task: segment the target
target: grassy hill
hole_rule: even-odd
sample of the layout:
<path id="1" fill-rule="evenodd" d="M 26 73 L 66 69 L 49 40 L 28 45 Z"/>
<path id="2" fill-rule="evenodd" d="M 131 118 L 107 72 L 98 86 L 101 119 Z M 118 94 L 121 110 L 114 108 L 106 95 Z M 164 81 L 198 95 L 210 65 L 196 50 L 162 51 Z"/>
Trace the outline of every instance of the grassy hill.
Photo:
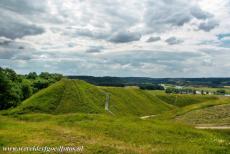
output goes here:
<path id="1" fill-rule="evenodd" d="M 197 154 L 204 154 L 208 153 L 213 154 L 226 153 L 230 153 L 229 145 L 230 141 L 229 130 L 222 131 L 212 130 L 199 130 L 188 124 L 197 124 L 207 122 L 214 123 L 229 123 L 230 98 L 226 97 L 214 96 L 188 95 L 169 95 L 159 91 L 155 91 L 141 90 L 137 88 L 131 87 L 120 88 L 116 87 L 98 87 L 80 80 L 72 80 L 64 79 L 37 93 L 25 101 L 20 106 L 1 113 L 9 115 L 7 116 L 0 115 L 0 147 L 13 146 L 47 146 L 51 147 L 62 146 L 84 146 L 84 153 L 109 153 L 113 154 L 118 153 L 137 154 L 142 153 L 171 154 L 182 154 L 186 153 Z M 114 115 L 108 114 L 104 108 L 107 95 L 110 95 L 109 108 Z M 143 120 L 139 117 L 157 114 L 157 116 Z"/>
<path id="2" fill-rule="evenodd" d="M 111 87 L 110 88 L 106 87 L 107 88 L 103 88 L 103 90 L 110 94 L 110 110 L 116 114 L 119 115 L 123 115 L 128 113 L 132 115 L 144 116 L 145 115 L 158 114 L 171 109 L 174 108 L 174 107 L 166 103 L 155 96 L 150 94 L 146 91 L 135 88 L 129 87 L 125 88 Z"/>
<path id="3" fill-rule="evenodd" d="M 64 79 L 60 81 L 43 90 L 42 90 L 23 102 L 22 103 L 21 105 L 14 109 L 9 112 L 14 113 L 18 113 L 39 112 L 50 113 L 54 114 L 67 113 L 77 112 L 90 113 L 99 113 L 104 112 L 104 106 L 105 96 L 103 92 L 98 88 L 97 87 L 80 80 L 70 80 Z"/>
<path id="4" fill-rule="evenodd" d="M 163 101 L 169 104 L 179 107 L 183 107 L 188 105 L 202 103 L 208 101 L 218 100 L 218 97 L 214 95 L 200 95 L 184 94 L 170 94 L 160 93 L 155 95 L 157 96 L 157 97 Z"/>
<path id="5" fill-rule="evenodd" d="M 106 95 L 109 94 L 110 98 L 109 104 L 110 104 L 109 109 L 116 115 L 134 115 L 141 116 L 153 114 L 158 114 L 164 111 L 171 109 L 172 107 L 155 96 L 150 94 L 146 91 L 141 90 L 136 88 L 120 88 L 102 87 L 98 87 L 81 80 L 74 80 L 64 79 L 60 81 L 43 90 L 42 90 L 23 102 L 21 105 L 16 108 L 11 110 L 9 113 L 26 113 L 37 112 L 57 114 L 78 112 L 83 113 L 103 113 L 105 112 L 104 108 L 106 99 Z"/>
<path id="6" fill-rule="evenodd" d="M 110 95 L 109 104 L 109 109 L 114 115 L 118 116 L 131 115 L 140 116 L 155 115 L 155 114 L 159 115 L 164 112 L 168 117 L 173 117 L 182 115 L 190 111 L 217 105 L 229 103 L 230 99 L 226 97 L 214 96 L 191 95 L 167 94 L 157 91 L 153 91 L 143 90 L 133 87 L 127 87 L 123 88 L 115 87 L 98 87 L 81 80 L 74 80 L 64 79 L 60 81 L 43 90 L 42 90 L 23 102 L 17 107 L 7 112 L 8 114 L 15 113 L 49 113 L 53 114 L 74 113 L 106 113 L 105 108 L 106 95 Z"/>
<path id="7" fill-rule="evenodd" d="M 185 114 L 181 116 L 177 117 L 177 120 L 185 123 L 194 124 L 205 124 L 220 125 L 218 126 L 225 125 L 229 125 L 230 127 L 230 101 L 229 104 L 219 105 L 205 108 L 197 110 L 192 111 Z"/>

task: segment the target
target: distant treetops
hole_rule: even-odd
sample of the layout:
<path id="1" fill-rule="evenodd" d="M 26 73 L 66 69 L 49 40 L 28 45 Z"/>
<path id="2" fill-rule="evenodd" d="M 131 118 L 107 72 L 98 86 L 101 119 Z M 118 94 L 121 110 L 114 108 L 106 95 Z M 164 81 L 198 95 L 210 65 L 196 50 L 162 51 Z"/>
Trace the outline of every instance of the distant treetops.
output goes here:
<path id="1" fill-rule="evenodd" d="M 26 75 L 21 75 L 17 74 L 14 70 L 8 68 L 4 68 L 6 69 L 0 67 L 0 110 L 6 109 L 17 106 L 18 104 L 38 91 L 42 89 L 47 87 L 53 83 L 54 83 L 64 77 L 60 74 L 52 74 L 45 72 L 43 72 L 38 75 L 34 72 L 32 72 Z"/>

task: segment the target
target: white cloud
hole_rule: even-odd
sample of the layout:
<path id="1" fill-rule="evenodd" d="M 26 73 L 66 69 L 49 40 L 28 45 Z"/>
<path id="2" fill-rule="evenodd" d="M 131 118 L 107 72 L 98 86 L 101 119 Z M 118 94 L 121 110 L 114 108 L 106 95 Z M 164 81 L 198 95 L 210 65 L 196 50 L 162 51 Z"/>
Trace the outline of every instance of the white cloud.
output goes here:
<path id="1" fill-rule="evenodd" d="M 213 76 L 212 71 L 216 71 L 217 76 L 230 76 L 229 74 L 223 72 L 229 72 L 229 52 L 222 51 L 229 51 L 230 44 L 228 37 L 221 39 L 217 37 L 221 34 L 230 34 L 229 28 L 230 24 L 230 5 L 228 0 L 196 0 L 192 1 L 184 0 L 163 0 L 159 1 L 147 0 L 129 0 L 125 1 L 117 0 L 112 1 L 108 0 L 70 0 L 66 1 L 58 0 L 45 0 L 41 1 L 21 0 L 2 0 L 0 3 L 0 59 L 2 66 L 7 66 L 12 67 L 22 72 L 49 70 L 67 74 L 111 75 L 122 76 L 150 76 L 154 77 L 199 76 Z M 24 64 L 16 65 L 18 61 Z M 42 60 L 43 64 L 38 63 Z"/>

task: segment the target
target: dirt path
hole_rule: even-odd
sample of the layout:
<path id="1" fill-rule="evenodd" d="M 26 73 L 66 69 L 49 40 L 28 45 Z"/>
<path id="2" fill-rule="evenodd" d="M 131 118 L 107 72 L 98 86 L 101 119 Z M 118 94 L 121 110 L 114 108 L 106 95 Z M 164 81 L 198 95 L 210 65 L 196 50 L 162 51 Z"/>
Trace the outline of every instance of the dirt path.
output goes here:
<path id="1" fill-rule="evenodd" d="M 226 129 L 230 129 L 230 126 L 197 126 L 194 128 L 201 129 L 217 129 L 221 130 Z"/>
<path id="2" fill-rule="evenodd" d="M 142 119 L 146 119 L 151 117 L 155 117 L 157 115 L 148 115 L 150 116 L 145 116 L 139 117 Z"/>
<path id="3" fill-rule="evenodd" d="M 109 93 L 105 92 L 106 99 L 105 104 L 105 110 L 113 115 L 115 114 L 111 111 L 109 109 L 110 95 Z"/>

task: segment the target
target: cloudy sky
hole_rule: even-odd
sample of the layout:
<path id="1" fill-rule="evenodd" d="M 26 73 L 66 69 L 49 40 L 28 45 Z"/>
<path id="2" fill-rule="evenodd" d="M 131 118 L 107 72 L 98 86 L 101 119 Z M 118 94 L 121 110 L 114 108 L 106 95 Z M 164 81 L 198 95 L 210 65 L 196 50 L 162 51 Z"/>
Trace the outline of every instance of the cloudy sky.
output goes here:
<path id="1" fill-rule="evenodd" d="M 174 77 L 230 77 L 230 0 L 124 0 L 32 0 L 0 0 L 0 66 L 13 68 L 19 73 L 27 73 L 33 71 L 40 72 L 45 71 L 61 73 L 68 75 L 120 76 Z"/>

